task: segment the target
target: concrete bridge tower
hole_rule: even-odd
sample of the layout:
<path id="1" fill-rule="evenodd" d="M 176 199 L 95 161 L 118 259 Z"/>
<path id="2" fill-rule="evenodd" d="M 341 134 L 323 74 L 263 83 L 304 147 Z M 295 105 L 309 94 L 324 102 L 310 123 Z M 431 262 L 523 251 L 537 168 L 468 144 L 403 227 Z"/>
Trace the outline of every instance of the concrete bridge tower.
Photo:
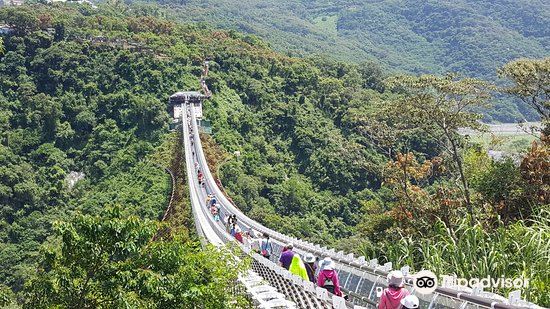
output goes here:
<path id="1" fill-rule="evenodd" d="M 177 92 L 170 96 L 169 102 L 171 109 L 171 114 L 173 121 L 171 128 L 173 128 L 180 122 L 182 115 L 183 109 L 186 104 L 193 104 L 194 106 L 195 116 L 198 121 L 202 120 L 202 101 L 209 97 L 197 91 L 185 91 L 183 92 Z"/>

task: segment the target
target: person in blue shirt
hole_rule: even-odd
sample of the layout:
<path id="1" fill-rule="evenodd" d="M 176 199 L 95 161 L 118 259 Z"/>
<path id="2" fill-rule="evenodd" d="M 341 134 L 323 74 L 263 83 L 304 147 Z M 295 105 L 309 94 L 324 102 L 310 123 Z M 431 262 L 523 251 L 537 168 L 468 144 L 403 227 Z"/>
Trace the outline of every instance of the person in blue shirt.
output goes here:
<path id="1" fill-rule="evenodd" d="M 268 234 L 266 233 L 264 233 L 264 237 L 261 241 L 260 248 L 260 254 L 264 257 L 268 259 L 269 259 L 272 253 L 272 247 L 270 239 Z"/>

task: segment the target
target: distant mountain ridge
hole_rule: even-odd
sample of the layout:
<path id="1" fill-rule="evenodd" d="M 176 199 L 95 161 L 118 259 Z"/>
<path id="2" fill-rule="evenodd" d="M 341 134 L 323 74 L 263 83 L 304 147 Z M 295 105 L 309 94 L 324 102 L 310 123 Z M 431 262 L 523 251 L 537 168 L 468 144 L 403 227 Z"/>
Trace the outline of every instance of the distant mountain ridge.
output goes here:
<path id="1" fill-rule="evenodd" d="M 471 0 L 440 1 L 436 0 L 391 0 L 387 1 L 369 0 L 217 0 L 161 0 L 156 2 L 170 5 L 169 15 L 185 22 L 202 21 L 216 26 L 255 34 L 267 40 L 276 50 L 295 55 L 325 54 L 337 59 L 356 62 L 375 61 L 391 71 L 404 71 L 412 73 L 430 73 L 441 74 L 452 71 L 465 75 L 495 81 L 497 68 L 513 59 L 522 57 L 539 58 L 550 55 L 550 2 L 539 0 L 497 0 L 493 1 Z M 494 118 L 500 121 L 514 121 L 524 117 L 533 119 L 527 108 L 508 103 L 495 107 Z"/>
<path id="2" fill-rule="evenodd" d="M 543 1 L 509 0 L 482 1 L 478 0 L 456 0 L 452 1 L 420 0 L 361 1 L 347 0 L 243 0 L 191 0 L 181 1 L 161 0 L 160 3 L 177 4 L 180 8 L 173 11 L 181 16 L 185 15 L 188 20 L 209 22 L 227 28 L 234 28 L 266 38 L 278 50 L 302 54 L 325 53 L 342 60 L 362 61 L 376 59 L 393 70 L 402 70 L 419 73 L 440 73 L 455 71 L 478 77 L 494 77 L 496 67 L 518 57 L 542 57 L 550 53 L 550 5 Z"/>

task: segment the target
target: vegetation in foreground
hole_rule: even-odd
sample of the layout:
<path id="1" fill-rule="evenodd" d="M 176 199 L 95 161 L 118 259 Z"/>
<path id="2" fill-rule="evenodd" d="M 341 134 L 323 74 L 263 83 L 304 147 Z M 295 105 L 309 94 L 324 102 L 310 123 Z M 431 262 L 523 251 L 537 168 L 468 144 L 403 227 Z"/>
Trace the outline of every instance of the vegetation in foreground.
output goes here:
<path id="1" fill-rule="evenodd" d="M 125 217 L 120 207 L 106 209 L 99 216 L 79 215 L 68 223 L 59 223 L 54 226 L 54 235 L 60 239 L 60 244 L 47 249 L 39 263 L 39 273 L 28 281 L 22 297 L 26 308 L 182 308 L 224 308 L 234 301 L 234 295 L 230 294 L 227 287 L 235 284 L 240 263 L 229 251 L 219 250 L 213 247 L 202 248 L 197 244 L 177 237 L 158 241 L 151 241 L 159 228 L 158 224 L 135 216 Z"/>

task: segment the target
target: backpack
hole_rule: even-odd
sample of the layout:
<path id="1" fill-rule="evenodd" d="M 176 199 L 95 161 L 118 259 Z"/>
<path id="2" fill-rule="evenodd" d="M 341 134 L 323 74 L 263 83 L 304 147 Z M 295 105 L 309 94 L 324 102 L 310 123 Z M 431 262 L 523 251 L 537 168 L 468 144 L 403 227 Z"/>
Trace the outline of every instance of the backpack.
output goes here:
<path id="1" fill-rule="evenodd" d="M 323 288 L 324 288 L 328 291 L 333 294 L 335 293 L 335 289 L 334 284 L 332 280 L 332 279 L 325 277 L 324 284 L 323 283 Z"/>

